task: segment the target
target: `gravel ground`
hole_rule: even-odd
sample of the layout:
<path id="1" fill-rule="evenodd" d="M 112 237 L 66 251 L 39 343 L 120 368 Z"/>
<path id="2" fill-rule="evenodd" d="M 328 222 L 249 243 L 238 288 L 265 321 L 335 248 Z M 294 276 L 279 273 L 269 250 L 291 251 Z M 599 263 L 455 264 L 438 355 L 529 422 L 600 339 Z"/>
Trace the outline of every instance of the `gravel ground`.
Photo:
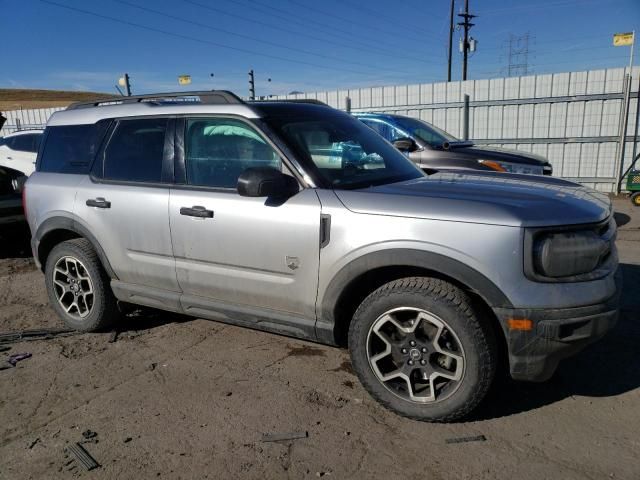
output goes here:
<path id="1" fill-rule="evenodd" d="M 502 381 L 471 421 L 448 425 L 426 424 L 403 419 L 383 409 L 358 385 L 346 351 L 204 320 L 148 311 L 132 314 L 123 325 L 116 342 L 109 343 L 110 334 L 88 334 L 14 344 L 0 358 L 25 351 L 34 354 L 15 368 L 0 371 L 0 479 L 89 478 L 349 478 L 564 479 L 640 479 L 640 367 L 638 357 L 640 338 L 640 211 L 627 201 L 616 200 L 620 255 L 625 278 L 624 309 L 619 325 L 602 340 L 563 364 L 551 381 L 540 385 Z M 42 274 L 35 269 L 22 238 L 0 238 L 0 332 L 63 326 L 48 305 Z M 94 442 L 83 445 L 102 466 L 88 473 L 65 453 L 65 445 L 83 440 L 84 430 L 97 432 Z M 308 431 L 308 438 L 268 443 L 260 441 L 264 433 Z M 448 444 L 449 438 L 485 435 L 486 441 Z"/>

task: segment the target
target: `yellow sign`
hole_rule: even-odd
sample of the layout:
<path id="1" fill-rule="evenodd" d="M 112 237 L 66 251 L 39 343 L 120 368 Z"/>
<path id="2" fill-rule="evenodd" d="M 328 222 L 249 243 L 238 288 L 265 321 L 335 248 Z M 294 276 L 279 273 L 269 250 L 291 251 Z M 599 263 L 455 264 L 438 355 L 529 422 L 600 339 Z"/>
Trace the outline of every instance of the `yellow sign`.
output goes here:
<path id="1" fill-rule="evenodd" d="M 191 76 L 189 75 L 182 75 L 178 77 L 178 81 L 180 85 L 187 85 L 191 84 Z"/>
<path id="2" fill-rule="evenodd" d="M 613 39 L 613 46 L 631 46 L 634 42 L 634 32 L 628 32 L 626 33 L 620 33 L 614 34 Z"/>

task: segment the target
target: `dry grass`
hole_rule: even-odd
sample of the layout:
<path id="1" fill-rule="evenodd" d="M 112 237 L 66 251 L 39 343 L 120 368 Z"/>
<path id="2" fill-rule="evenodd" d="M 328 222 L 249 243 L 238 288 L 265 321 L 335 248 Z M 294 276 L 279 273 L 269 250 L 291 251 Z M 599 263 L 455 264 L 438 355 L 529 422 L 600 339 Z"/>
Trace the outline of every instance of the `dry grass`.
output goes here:
<path id="1" fill-rule="evenodd" d="M 67 106 L 74 102 L 108 98 L 115 96 L 110 94 L 90 92 L 45 90 L 17 89 L 0 89 L 0 111 L 7 111 L 21 109 L 43 108 L 61 106 Z"/>

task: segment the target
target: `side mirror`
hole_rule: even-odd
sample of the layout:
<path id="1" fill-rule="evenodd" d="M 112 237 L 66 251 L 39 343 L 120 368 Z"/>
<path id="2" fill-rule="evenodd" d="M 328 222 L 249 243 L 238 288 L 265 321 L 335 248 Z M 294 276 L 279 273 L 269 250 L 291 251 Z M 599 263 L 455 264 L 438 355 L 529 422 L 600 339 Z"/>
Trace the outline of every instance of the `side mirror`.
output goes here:
<path id="1" fill-rule="evenodd" d="M 400 138 L 393 141 L 392 144 L 394 147 L 402 152 L 412 152 L 418 149 L 418 146 L 414 140 L 405 136 L 404 138 Z"/>
<path id="2" fill-rule="evenodd" d="M 279 170 L 272 167 L 252 167 L 243 171 L 239 177 L 237 183 L 237 190 L 240 196 L 254 197 L 288 198 L 299 191 L 299 186 L 296 180 L 292 177 L 284 174 Z"/>

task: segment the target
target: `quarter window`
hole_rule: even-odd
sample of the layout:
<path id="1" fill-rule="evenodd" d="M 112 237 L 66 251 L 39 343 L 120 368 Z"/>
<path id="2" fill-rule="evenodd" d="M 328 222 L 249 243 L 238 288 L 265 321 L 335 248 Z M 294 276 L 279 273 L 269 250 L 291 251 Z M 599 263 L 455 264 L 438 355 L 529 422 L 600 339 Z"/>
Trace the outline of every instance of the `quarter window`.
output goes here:
<path id="1" fill-rule="evenodd" d="M 38 169 L 44 172 L 76 174 L 87 174 L 108 125 L 107 121 L 94 124 L 47 127 L 47 137 Z"/>
<path id="2" fill-rule="evenodd" d="M 164 118 L 124 120 L 119 121 L 105 150 L 104 159 L 104 179 L 138 182 L 161 183 L 162 179 L 162 173 L 164 142 L 168 119 Z"/>
<path id="3" fill-rule="evenodd" d="M 187 183 L 191 185 L 224 188 L 236 188 L 238 178 L 245 169 L 252 167 L 270 167 L 281 169 L 281 160 L 276 151 L 252 128 L 243 122 L 232 119 L 208 118 L 210 119 L 189 119 L 186 123 L 185 146 L 185 164 Z"/>

